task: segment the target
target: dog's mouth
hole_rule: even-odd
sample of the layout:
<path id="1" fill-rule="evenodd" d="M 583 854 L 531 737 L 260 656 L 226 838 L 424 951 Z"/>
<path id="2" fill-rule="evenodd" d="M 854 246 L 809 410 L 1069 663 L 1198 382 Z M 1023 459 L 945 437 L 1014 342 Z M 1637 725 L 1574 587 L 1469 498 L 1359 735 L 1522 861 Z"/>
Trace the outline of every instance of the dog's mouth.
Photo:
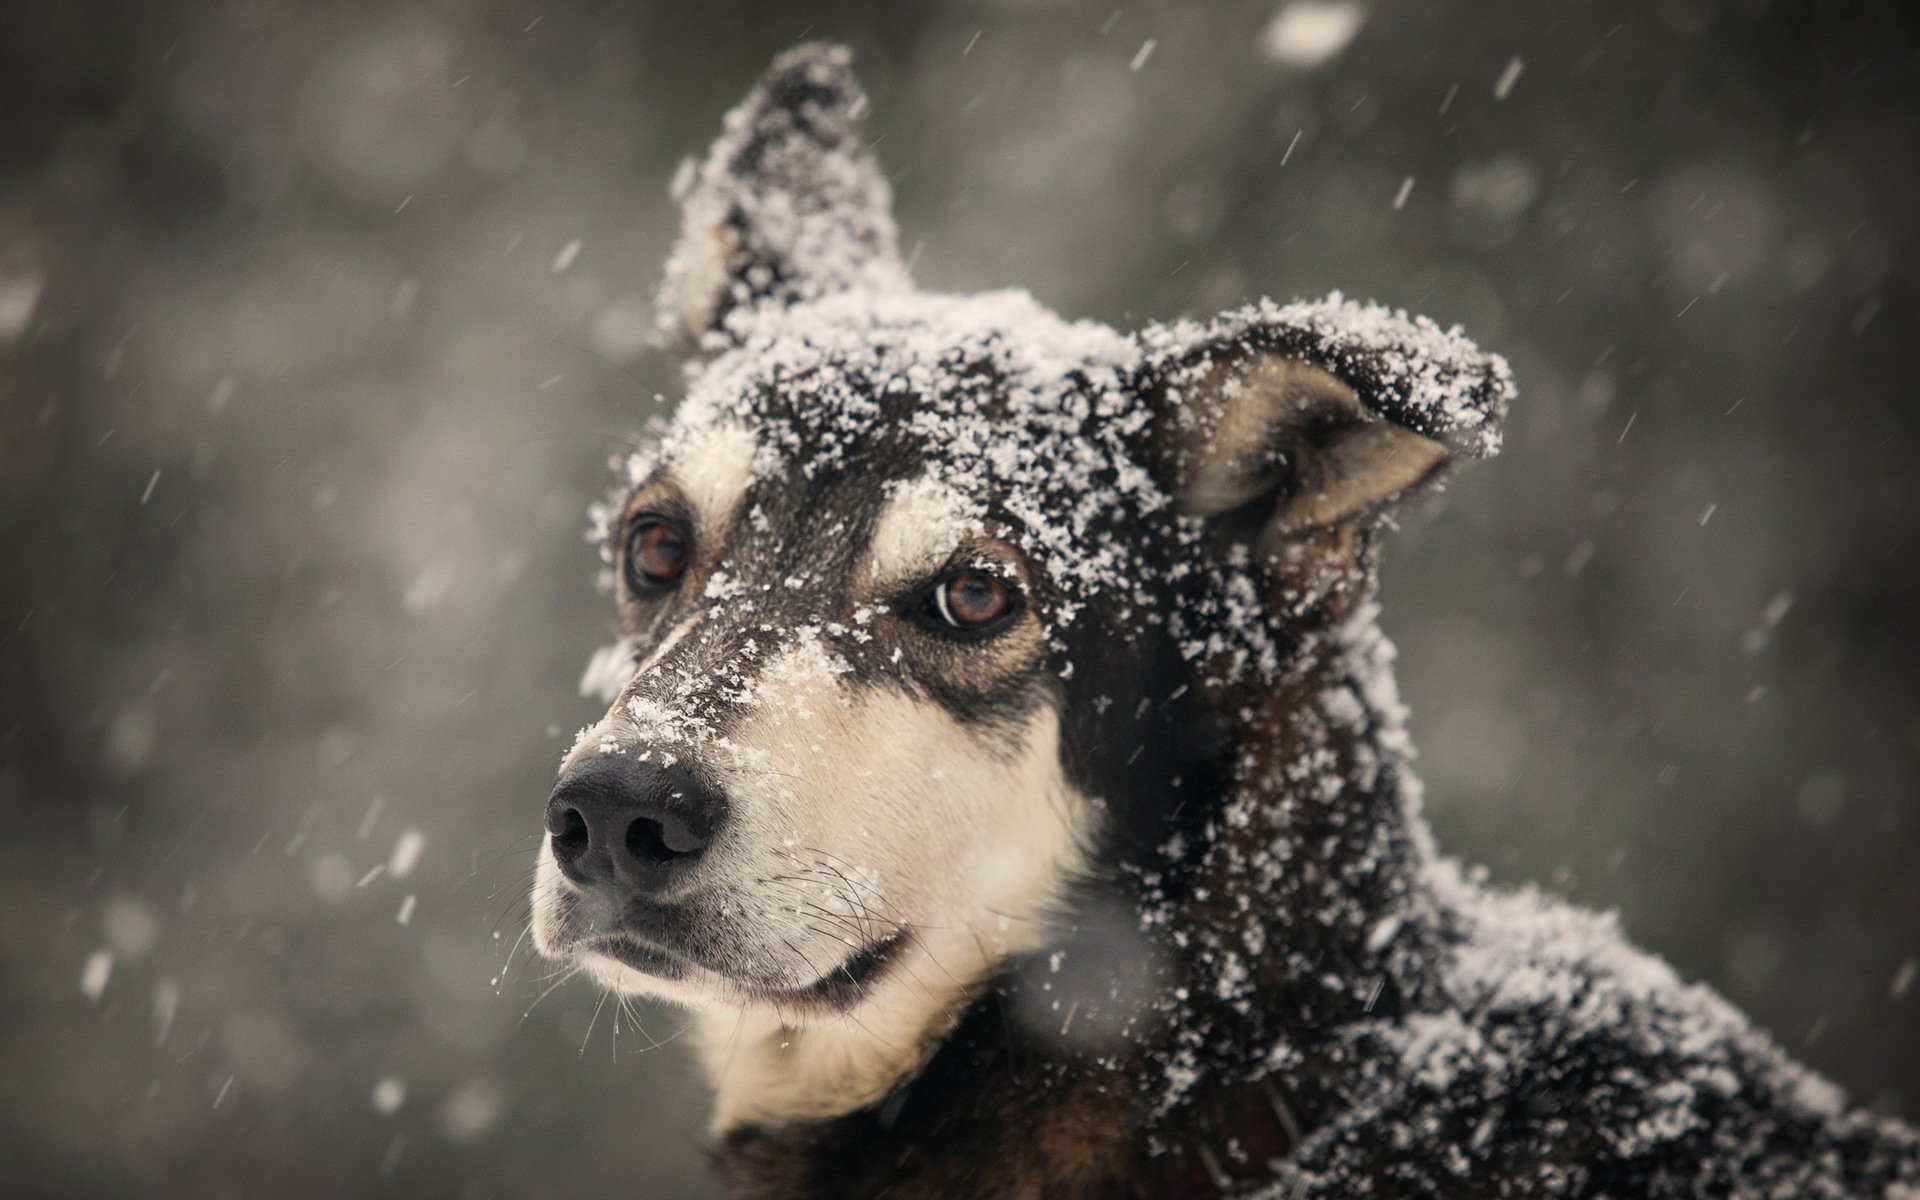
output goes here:
<path id="1" fill-rule="evenodd" d="M 793 988 L 710 966 L 685 954 L 625 931 L 594 936 L 577 942 L 577 951 L 596 953 L 641 974 L 672 981 L 686 980 L 701 974 L 716 977 L 738 992 L 742 999 L 764 1003 L 786 1010 L 846 1012 L 858 1006 L 906 951 L 911 934 L 900 930 L 864 945 L 808 983 Z"/>
<path id="2" fill-rule="evenodd" d="M 910 935 L 903 931 L 889 935 L 858 950 L 812 983 L 784 998 L 788 1002 L 822 1006 L 844 1012 L 856 1006 L 904 952 Z"/>

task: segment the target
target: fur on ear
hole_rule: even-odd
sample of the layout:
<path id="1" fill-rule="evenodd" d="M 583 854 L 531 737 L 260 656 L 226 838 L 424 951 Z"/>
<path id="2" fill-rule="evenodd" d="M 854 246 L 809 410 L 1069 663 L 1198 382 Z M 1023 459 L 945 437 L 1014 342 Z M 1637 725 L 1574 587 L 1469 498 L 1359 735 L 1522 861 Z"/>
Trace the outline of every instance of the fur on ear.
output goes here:
<path id="1" fill-rule="evenodd" d="M 1459 332 L 1384 307 L 1348 301 L 1337 293 L 1325 300 L 1284 305 L 1263 301 L 1207 321 L 1151 327 L 1139 336 L 1145 353 L 1140 387 L 1156 401 L 1155 454 L 1164 482 L 1180 510 L 1206 518 L 1258 508 L 1260 543 L 1269 550 L 1278 539 L 1374 516 L 1457 459 L 1491 456 L 1500 446 L 1500 422 L 1515 391 L 1505 360 L 1482 352 Z"/>
<path id="2" fill-rule="evenodd" d="M 739 310 L 787 306 L 848 289 L 897 290 L 912 286 L 898 252 L 889 186 L 862 137 L 867 100 L 851 70 L 851 52 L 842 46 L 809 42 L 781 54 L 746 99 L 726 117 L 723 131 L 702 165 L 685 164 L 674 185 L 683 210 L 682 235 L 668 261 L 656 308 L 659 329 L 669 343 L 696 344 L 725 329 L 729 315 Z"/>

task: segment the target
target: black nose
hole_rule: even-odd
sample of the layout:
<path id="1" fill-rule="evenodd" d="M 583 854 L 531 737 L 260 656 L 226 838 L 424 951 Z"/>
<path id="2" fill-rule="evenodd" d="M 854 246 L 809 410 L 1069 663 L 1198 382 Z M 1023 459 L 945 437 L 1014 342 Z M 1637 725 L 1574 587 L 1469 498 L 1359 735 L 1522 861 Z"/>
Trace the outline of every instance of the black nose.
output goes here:
<path id="1" fill-rule="evenodd" d="M 547 802 L 546 819 L 554 856 L 563 873 L 579 885 L 609 887 L 639 895 L 655 895 L 689 872 L 711 843 L 724 815 L 723 801 L 679 764 L 667 766 L 627 754 L 601 755 L 564 773 Z"/>

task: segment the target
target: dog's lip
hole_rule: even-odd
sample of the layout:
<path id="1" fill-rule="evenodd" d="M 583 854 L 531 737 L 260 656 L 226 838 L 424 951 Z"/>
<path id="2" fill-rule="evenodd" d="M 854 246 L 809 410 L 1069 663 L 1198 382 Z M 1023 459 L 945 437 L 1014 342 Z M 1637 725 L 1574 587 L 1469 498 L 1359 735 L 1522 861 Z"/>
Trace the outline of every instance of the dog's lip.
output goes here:
<path id="1" fill-rule="evenodd" d="M 695 959 L 668 946 L 626 930 L 617 930 L 586 936 L 574 943 L 573 949 L 575 953 L 587 952 L 598 953 L 640 973 L 660 978 L 675 978 L 693 968 L 705 969 Z"/>
<path id="2" fill-rule="evenodd" d="M 900 930 L 869 943 L 808 985 L 796 990 L 773 989 L 770 998 L 789 1004 L 823 1007 L 842 1012 L 852 1009 L 865 997 L 890 966 L 900 958 L 911 940 L 911 933 Z"/>
<path id="3" fill-rule="evenodd" d="M 860 948 L 813 981 L 798 988 L 781 987 L 758 980 L 742 978 L 700 962 L 697 958 L 625 928 L 582 937 L 574 945 L 575 951 L 599 953 L 635 971 L 661 978 L 673 978 L 662 967 L 680 974 L 695 968 L 733 982 L 754 998 L 789 1007 L 821 1009 L 844 1012 L 853 1008 L 869 993 L 888 968 L 902 956 L 912 937 L 904 929 L 880 938 Z"/>
<path id="4" fill-rule="evenodd" d="M 669 958 L 683 965 L 702 966 L 697 956 L 678 945 L 688 927 L 698 920 L 694 912 L 681 907 L 629 902 L 618 916 L 602 924 L 574 929 L 567 948 L 574 951 L 596 951 L 618 958 L 621 948 L 637 948 L 643 953 Z"/>

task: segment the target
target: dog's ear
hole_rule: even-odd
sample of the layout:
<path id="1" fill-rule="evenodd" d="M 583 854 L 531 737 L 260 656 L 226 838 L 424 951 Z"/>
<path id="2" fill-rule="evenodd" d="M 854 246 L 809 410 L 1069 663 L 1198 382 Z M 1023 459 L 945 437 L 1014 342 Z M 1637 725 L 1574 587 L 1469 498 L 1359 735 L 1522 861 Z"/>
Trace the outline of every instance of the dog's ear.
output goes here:
<path id="1" fill-rule="evenodd" d="M 682 206 L 682 235 L 669 260 L 657 305 L 657 321 L 668 341 L 695 344 L 726 329 L 726 318 L 735 310 L 789 305 L 849 289 L 894 290 L 911 286 L 898 252 L 890 189 L 862 135 L 867 100 L 850 68 L 851 53 L 841 45 L 803 44 L 780 55 L 744 102 L 727 116 L 722 133 L 702 165 L 684 167 L 674 187 Z"/>
<path id="2" fill-rule="evenodd" d="M 1186 514 L 1229 522 L 1267 556 L 1319 531 L 1363 528 L 1410 489 L 1434 477 L 1456 459 L 1488 456 L 1498 450 L 1501 420 L 1513 393 L 1510 370 L 1500 357 L 1483 353 L 1456 330 L 1335 295 L 1326 301 L 1280 306 L 1266 301 L 1205 322 L 1153 327 L 1139 335 L 1144 352 L 1140 388 L 1154 403 L 1151 460 L 1177 507 Z"/>

